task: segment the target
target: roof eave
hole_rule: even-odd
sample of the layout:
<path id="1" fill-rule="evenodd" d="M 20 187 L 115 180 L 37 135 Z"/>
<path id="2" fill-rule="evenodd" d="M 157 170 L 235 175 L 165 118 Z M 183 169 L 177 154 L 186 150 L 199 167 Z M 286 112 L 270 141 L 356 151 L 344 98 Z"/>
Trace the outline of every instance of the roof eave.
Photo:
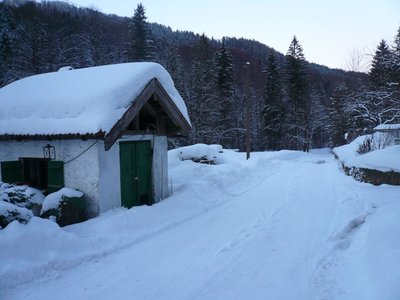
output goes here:
<path id="1" fill-rule="evenodd" d="M 66 140 L 79 139 L 83 140 L 96 139 L 103 140 L 105 137 L 105 132 L 101 131 L 95 133 L 88 133 L 82 134 L 78 133 L 62 134 L 33 134 L 35 135 L 29 134 L 6 134 L 0 135 L 0 141 L 9 141 L 14 140 L 18 141 L 27 140 Z"/>

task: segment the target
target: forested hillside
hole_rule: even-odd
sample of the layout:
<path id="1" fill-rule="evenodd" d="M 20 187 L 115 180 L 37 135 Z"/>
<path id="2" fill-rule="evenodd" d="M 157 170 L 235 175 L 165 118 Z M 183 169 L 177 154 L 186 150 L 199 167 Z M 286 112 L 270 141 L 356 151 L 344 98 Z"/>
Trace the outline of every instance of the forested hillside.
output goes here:
<path id="1" fill-rule="evenodd" d="M 244 133 L 246 126 L 246 104 L 248 99 L 250 120 L 252 150 L 297 149 L 307 151 L 311 148 L 344 143 L 345 132 L 354 134 L 371 129 L 380 123 L 399 121 L 399 92 L 400 30 L 392 48 L 383 40 L 375 56 L 370 76 L 366 74 L 345 71 L 308 63 L 306 59 L 307 48 L 303 51 L 300 41 L 295 38 L 288 42 L 288 51 L 285 55 L 257 41 L 225 37 L 222 41 L 185 31 L 174 31 L 163 25 L 146 23 L 145 8 L 139 4 L 132 19 L 106 14 L 87 8 L 79 8 L 63 2 L 49 2 L 37 3 L 29 1 L 3 1 L 0 5 L 0 86 L 30 75 L 56 71 L 61 67 L 68 66 L 75 68 L 135 61 L 153 61 L 162 64 L 170 73 L 177 87 L 187 104 L 193 127 L 192 132 L 188 139 L 176 140 L 180 144 L 204 142 L 222 144 L 227 147 L 244 149 Z"/>

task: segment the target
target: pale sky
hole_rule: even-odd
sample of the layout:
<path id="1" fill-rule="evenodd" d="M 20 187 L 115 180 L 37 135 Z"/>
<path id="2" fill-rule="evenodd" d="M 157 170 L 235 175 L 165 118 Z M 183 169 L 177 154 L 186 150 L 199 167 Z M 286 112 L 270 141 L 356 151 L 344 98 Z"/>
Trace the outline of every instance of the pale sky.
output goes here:
<path id="1" fill-rule="evenodd" d="M 293 36 L 296 35 L 302 46 L 307 60 L 334 68 L 346 68 L 352 52 L 356 50 L 361 53 L 365 53 L 367 61 L 381 39 L 385 39 L 391 43 L 400 25 L 400 0 L 204 0 L 200 1 L 178 0 L 72 0 L 71 3 L 85 6 L 94 7 L 105 13 L 112 13 L 122 16 L 132 16 L 138 3 L 142 2 L 145 8 L 148 21 L 170 26 L 173 30 L 186 30 L 220 39 L 224 36 L 253 39 L 263 43 L 285 54 Z"/>

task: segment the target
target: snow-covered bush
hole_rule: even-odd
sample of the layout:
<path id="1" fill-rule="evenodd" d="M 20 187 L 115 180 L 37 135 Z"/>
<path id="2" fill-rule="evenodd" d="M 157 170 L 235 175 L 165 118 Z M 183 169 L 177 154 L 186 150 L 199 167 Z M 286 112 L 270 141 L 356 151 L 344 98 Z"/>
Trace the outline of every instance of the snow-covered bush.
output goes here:
<path id="1" fill-rule="evenodd" d="M 33 217 L 33 213 L 29 210 L 23 207 L 20 207 L 11 203 L 3 201 L 0 201 L 0 229 L 4 228 L 10 223 L 16 220 L 17 221 L 21 223 L 25 224 Z"/>
<path id="2" fill-rule="evenodd" d="M 13 186 L 13 185 L 6 183 L 2 183 L 4 182 L 0 181 L 0 193 L 1 195 L 2 191 L 8 188 Z"/>
<path id="3" fill-rule="evenodd" d="M 357 148 L 357 153 L 361 155 L 364 154 L 365 154 L 374 150 L 374 147 L 373 140 L 372 136 L 367 136 L 364 140 L 362 144 L 360 144 L 358 150 Z"/>
<path id="4" fill-rule="evenodd" d="M 54 193 L 49 194 L 44 200 L 42 208 L 40 215 L 43 218 L 47 218 L 56 222 L 61 226 L 82 222 L 86 219 L 85 212 L 85 204 L 82 192 L 68 188 L 63 188 L 58 191 Z"/>
<path id="5" fill-rule="evenodd" d="M 16 186 L 8 184 L 2 184 L 0 187 L 0 201 L 4 201 L 15 205 L 21 207 L 31 210 L 42 205 L 45 197 L 41 191 L 27 186 Z"/>

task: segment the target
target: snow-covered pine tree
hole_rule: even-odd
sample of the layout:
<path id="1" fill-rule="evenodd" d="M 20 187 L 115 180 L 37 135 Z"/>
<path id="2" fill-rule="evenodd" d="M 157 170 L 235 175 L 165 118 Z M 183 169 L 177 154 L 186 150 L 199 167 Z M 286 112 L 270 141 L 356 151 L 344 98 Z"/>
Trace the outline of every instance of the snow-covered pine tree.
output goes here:
<path id="1" fill-rule="evenodd" d="M 234 91 L 234 71 L 233 67 L 232 56 L 226 47 L 224 38 L 222 40 L 221 46 L 216 53 L 216 87 L 218 95 L 218 107 L 217 107 L 220 111 L 220 116 L 221 132 L 220 134 L 225 136 L 224 132 L 231 129 L 235 127 L 235 122 L 233 114 L 234 106 L 234 99 L 233 95 Z M 227 147 L 233 147 L 233 143 L 223 139 L 219 141 Z"/>
<path id="2" fill-rule="evenodd" d="M 17 30 L 17 34 L 15 67 L 19 74 L 19 77 L 23 77 L 35 74 L 39 74 L 47 71 L 47 67 L 46 63 L 47 57 L 47 32 L 45 26 L 38 17 L 35 17 L 32 22 L 19 26 Z"/>
<path id="3" fill-rule="evenodd" d="M 215 81 L 215 63 L 213 57 L 213 51 L 208 38 L 204 34 L 200 36 L 195 48 L 195 57 L 192 63 L 190 77 L 192 78 L 191 97 L 188 104 L 191 115 L 191 121 L 194 128 L 191 134 L 191 142 L 196 143 L 200 142 L 211 143 L 217 138 L 221 125 L 219 121 L 220 113 L 216 102 Z"/>
<path id="4" fill-rule="evenodd" d="M 391 81 L 391 85 L 400 92 L 400 27 L 399 27 L 396 35 L 394 41 L 391 53 L 391 57 L 388 63 L 390 70 L 391 68 L 391 73 L 390 77 Z"/>
<path id="5" fill-rule="evenodd" d="M 264 100 L 262 112 L 263 116 L 262 125 L 263 129 L 262 136 L 264 148 L 266 150 L 280 150 L 283 146 L 283 128 L 285 119 L 285 108 L 283 104 L 283 98 L 281 82 L 279 70 L 275 54 L 271 50 L 266 60 L 266 65 L 264 71 L 264 75 L 265 81 L 263 99 Z"/>
<path id="6" fill-rule="evenodd" d="M 1 7 L 0 10 L 0 87 L 1 87 L 9 83 L 14 79 L 12 75 L 11 69 L 13 68 L 12 60 L 13 56 L 14 41 L 15 37 L 14 38 L 15 22 L 14 17 L 11 11 L 5 7 Z"/>
<path id="7" fill-rule="evenodd" d="M 100 65 L 107 64 L 107 56 L 111 54 L 107 52 L 106 42 L 104 36 L 106 32 L 106 28 L 103 27 L 103 23 L 101 21 L 102 16 L 100 12 L 95 10 L 91 10 L 86 20 L 85 25 L 86 32 L 83 36 L 85 45 L 85 54 L 88 66 L 95 66 Z"/>
<path id="8" fill-rule="evenodd" d="M 160 50 L 158 57 L 160 58 L 158 62 L 164 66 L 171 76 L 174 82 L 175 86 L 180 93 L 182 93 L 184 89 L 183 63 L 177 47 L 172 44 L 172 43 L 165 41 Z"/>
<path id="9" fill-rule="evenodd" d="M 387 87 L 390 80 L 390 69 L 387 63 L 390 59 L 391 55 L 391 52 L 385 40 L 382 40 L 378 46 L 372 61 L 372 65 L 371 69 L 369 73 L 371 83 L 374 88 L 378 88 Z"/>
<path id="10" fill-rule="evenodd" d="M 128 26 L 128 50 L 127 52 L 129 61 L 153 61 L 156 57 L 154 43 L 151 30 L 147 22 L 147 18 L 145 14 L 145 9 L 141 2 L 139 3 L 136 8 L 133 16 L 130 20 Z"/>
<path id="11" fill-rule="evenodd" d="M 287 132 L 288 138 L 289 148 L 299 150 L 308 151 L 310 146 L 308 137 L 310 136 L 308 132 L 310 123 L 309 115 L 310 109 L 310 104 L 308 68 L 303 52 L 303 50 L 295 35 L 289 47 L 285 60 L 285 65 L 284 78 L 287 101 L 286 122 Z"/>
<path id="12" fill-rule="evenodd" d="M 346 144 L 345 136 L 346 131 L 347 133 L 347 115 L 345 111 L 347 95 L 348 95 L 348 91 L 347 87 L 344 83 L 340 83 L 335 89 L 330 99 L 329 112 L 329 124 L 330 146 L 335 147 Z"/>
<path id="13" fill-rule="evenodd" d="M 322 148 L 327 146 L 327 141 L 329 138 L 329 133 L 327 132 L 329 127 L 329 123 L 328 108 L 326 103 L 328 102 L 327 97 L 322 85 L 317 83 L 311 83 L 310 102 L 309 118 L 308 116 L 309 122 L 307 133 L 308 144 L 310 148 Z"/>

